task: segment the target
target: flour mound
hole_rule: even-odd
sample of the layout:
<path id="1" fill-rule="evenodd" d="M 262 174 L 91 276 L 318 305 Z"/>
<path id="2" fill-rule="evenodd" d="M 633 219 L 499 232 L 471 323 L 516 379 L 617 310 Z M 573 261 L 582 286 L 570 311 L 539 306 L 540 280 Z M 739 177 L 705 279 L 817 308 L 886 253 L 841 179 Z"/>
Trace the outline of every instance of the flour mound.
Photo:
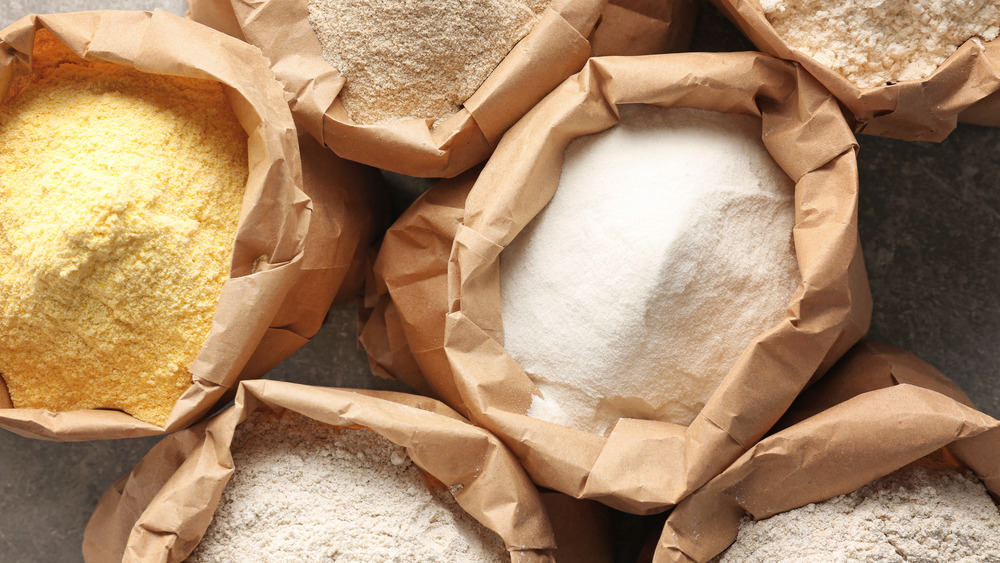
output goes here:
<path id="1" fill-rule="evenodd" d="M 505 346 L 542 393 L 534 399 L 527 415 L 600 434 L 621 416 L 689 424 L 754 337 L 778 323 L 801 280 L 792 242 L 794 220 L 794 185 L 768 154 L 760 139 L 761 120 L 748 116 L 640 105 L 621 107 L 622 123 L 606 131 L 578 139 L 569 146 L 556 195 L 501 254 L 501 303 Z"/>
<path id="2" fill-rule="evenodd" d="M 324 58 L 347 79 L 340 96 L 352 120 L 364 124 L 390 122 L 413 118 L 442 119 L 458 111 L 520 39 L 527 35 L 549 2 L 543 0 L 308 0 L 308 19 L 322 46 Z"/>
<path id="3" fill-rule="evenodd" d="M 468 562 L 509 563 L 510 558 L 501 538 L 472 518 L 457 503 L 449 491 L 431 486 L 403 449 L 370 430 L 331 427 L 287 411 L 280 416 L 255 414 L 237 428 L 233 444 L 235 471 L 222 496 L 212 523 L 188 563 L 266 561 L 346 561 L 362 563 L 405 562 L 463 563 Z"/>
<path id="4" fill-rule="evenodd" d="M 760 521 L 743 520 L 737 540 L 717 561 L 721 563 L 785 563 L 818 561 L 852 563 L 1000 563 L 1000 513 L 982 483 L 970 473 L 915 464 L 903 468 L 852 493 L 789 511 Z"/>
<path id="5" fill-rule="evenodd" d="M 862 88 L 874 87 L 890 82 L 921 79 L 928 76 L 967 40 L 977 36 L 986 42 L 996 39 L 1000 30 L 1000 0 L 795 0 L 761 0 L 761 6 L 767 18 L 778 34 L 792 49 L 802 51 Z"/>

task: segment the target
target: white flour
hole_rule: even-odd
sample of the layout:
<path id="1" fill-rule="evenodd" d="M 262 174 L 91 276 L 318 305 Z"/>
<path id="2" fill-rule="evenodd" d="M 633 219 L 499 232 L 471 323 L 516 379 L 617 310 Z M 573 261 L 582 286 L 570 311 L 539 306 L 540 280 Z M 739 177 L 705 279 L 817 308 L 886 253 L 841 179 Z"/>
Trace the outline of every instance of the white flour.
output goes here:
<path id="1" fill-rule="evenodd" d="M 792 244 L 794 186 L 762 146 L 760 120 L 749 116 L 639 105 L 621 107 L 622 124 L 571 143 L 554 199 L 501 254 L 501 301 L 505 346 L 539 388 L 543 398 L 535 397 L 528 415 L 599 434 L 620 417 L 664 420 L 688 425 L 753 338 L 777 323 L 801 280 Z"/>
<path id="2" fill-rule="evenodd" d="M 756 563 L 826 562 L 859 563 L 1000 563 L 1000 513 L 985 488 L 973 475 L 912 464 L 870 484 L 853 493 L 796 509 L 756 522 L 748 519 L 741 523 L 738 539 L 717 561 L 724 563 Z"/>
<path id="3" fill-rule="evenodd" d="M 369 430 L 341 429 L 318 423 L 288 411 L 280 417 L 256 414 L 237 428 L 233 449 L 235 472 L 225 490 L 210 527 L 188 562 L 306 561 L 383 562 L 470 562 L 509 563 L 511 559 L 500 537 L 464 513 L 447 490 L 430 489 L 421 471 L 409 460 L 404 449 Z"/>
<path id="4" fill-rule="evenodd" d="M 768 20 L 791 48 L 805 53 L 844 76 L 860 87 L 874 87 L 885 83 L 924 78 L 930 74 L 967 40 L 977 36 L 986 41 L 994 40 L 1000 30 L 1000 0 L 761 0 L 760 4 Z"/>

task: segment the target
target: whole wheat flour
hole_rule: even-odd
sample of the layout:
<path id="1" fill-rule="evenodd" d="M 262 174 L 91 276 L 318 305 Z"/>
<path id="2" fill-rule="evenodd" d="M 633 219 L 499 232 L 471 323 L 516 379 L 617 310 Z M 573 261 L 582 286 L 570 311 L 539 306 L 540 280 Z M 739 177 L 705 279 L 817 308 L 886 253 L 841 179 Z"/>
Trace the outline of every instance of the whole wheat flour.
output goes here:
<path id="1" fill-rule="evenodd" d="M 761 120 L 748 116 L 640 105 L 621 107 L 622 124 L 600 133 L 578 139 L 569 146 L 556 195 L 501 254 L 501 304 L 505 346 L 539 389 L 528 415 L 599 434 L 621 416 L 689 424 L 754 337 L 778 323 L 801 280 L 792 242 L 794 186 L 761 144 Z"/>
<path id="2" fill-rule="evenodd" d="M 324 58 L 346 78 L 346 84 L 339 95 L 354 122 L 368 124 L 416 118 L 442 119 L 457 112 L 519 40 L 529 32 L 550 0 L 308 0 L 308 18 L 322 45 Z"/>
<path id="3" fill-rule="evenodd" d="M 387 562 L 460 562 L 509 563 L 511 559 L 500 537 L 477 522 L 460 508 L 449 491 L 433 485 L 398 446 L 370 430 L 334 428 L 288 411 L 278 415 L 257 412 L 237 428 L 232 447 L 235 471 L 222 496 L 210 527 L 188 562 L 304 561 Z"/>
<path id="4" fill-rule="evenodd" d="M 760 521 L 744 520 L 741 524 L 737 540 L 717 561 L 724 563 L 782 563 L 818 561 L 852 563 L 1000 563 L 1000 513 L 982 483 L 970 473 L 915 464 L 903 468 L 852 493 L 782 513 Z"/>
<path id="5" fill-rule="evenodd" d="M 791 48 L 805 53 L 839 73 L 858 86 L 864 88 L 902 81 L 920 79 L 929 75 L 967 40 L 976 36 L 988 42 L 996 39 L 1000 30 L 1000 0 L 760 0 L 767 18 L 778 34 Z"/>
<path id="6" fill-rule="evenodd" d="M 84 61 L 42 29 L 36 42 L 32 75 L 16 80 L 0 113 L 0 335 L 0 369 L 15 407 L 59 410 L 116 408 L 161 426 L 192 379 L 188 369 L 209 334 L 223 284 L 229 279 L 230 262 L 248 171 L 247 137 L 218 82 L 144 73 L 121 65 Z"/>

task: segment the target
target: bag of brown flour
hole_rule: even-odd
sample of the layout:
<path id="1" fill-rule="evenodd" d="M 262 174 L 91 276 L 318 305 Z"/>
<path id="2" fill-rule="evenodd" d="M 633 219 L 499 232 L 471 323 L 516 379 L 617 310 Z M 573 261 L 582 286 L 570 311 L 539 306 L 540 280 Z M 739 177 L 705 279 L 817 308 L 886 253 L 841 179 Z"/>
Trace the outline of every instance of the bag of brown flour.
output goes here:
<path id="1" fill-rule="evenodd" d="M 720 561 L 784 561 L 812 555 L 815 560 L 904 561 L 914 557 L 943 561 L 974 560 L 990 561 L 1000 556 L 996 532 L 1000 514 L 990 496 L 1000 492 L 1000 423 L 972 407 L 968 399 L 955 385 L 929 365 L 904 351 L 873 342 L 862 342 L 796 402 L 776 432 L 759 442 L 724 472 L 680 503 L 669 516 L 657 548 L 654 561 L 703 562 L 722 554 Z M 747 551 L 755 546 L 759 549 L 752 557 Z"/>
<path id="2" fill-rule="evenodd" d="M 665 509 L 722 469 L 766 432 L 809 380 L 832 364 L 866 329 L 870 305 L 853 218 L 856 201 L 853 140 L 833 101 L 794 67 L 762 55 L 688 55 L 592 60 L 582 73 L 564 84 L 509 133 L 467 197 L 457 182 L 449 191 L 435 187 L 394 226 L 396 234 L 387 237 L 376 269 L 378 286 L 368 301 L 377 307 L 361 335 L 374 364 L 391 374 L 408 374 L 502 437 L 519 457 L 537 483 L 579 497 L 593 498 L 632 512 L 649 512 Z M 779 322 L 752 336 L 735 365 L 722 366 L 722 383 L 688 425 L 623 417 L 606 433 L 576 429 L 527 415 L 543 392 L 502 345 L 508 324 L 501 314 L 501 252 L 553 197 L 566 148 L 573 139 L 614 126 L 616 104 L 645 103 L 666 107 L 681 106 L 741 113 L 737 120 L 763 114 L 766 147 L 795 183 L 796 212 L 791 212 L 787 198 L 780 204 L 794 216 L 777 246 L 793 244 L 803 285 L 791 289 L 778 309 Z M 631 404 L 636 410 L 660 400 L 652 392 L 639 397 L 597 399 L 597 403 Z M 622 187 L 594 188 L 593 207 L 608 210 Z M 567 214 L 571 232 L 596 230 L 599 221 Z M 445 280 L 441 246 L 455 240 Z M 637 225 L 627 220 L 611 238 L 624 240 Z M 558 316 L 559 306 L 533 303 L 531 308 Z M 645 280 L 629 279 L 613 294 L 626 293 Z M 670 223 L 652 211 L 647 218 L 669 230 Z M 749 198 L 768 208 L 776 199 L 762 195 Z M 626 243 L 622 245 L 621 270 L 630 269 Z M 447 284 L 449 310 L 443 310 L 440 289 Z M 615 341 L 606 347 L 618 349 L 634 343 Z M 408 255 L 403 267 L 388 257 Z M 440 322 L 445 314 L 448 325 L 441 340 Z M 586 285 L 579 275 L 566 286 Z M 441 364 L 441 346 L 451 365 Z M 413 252 L 419 248 L 440 249 L 436 252 Z M 621 160 L 632 168 L 635 157 Z M 544 279 L 533 287 L 544 289 Z"/>
<path id="3" fill-rule="evenodd" d="M 24 435 L 63 441 L 158 434 L 183 428 L 205 414 L 240 377 L 257 377 L 303 344 L 316 332 L 337 292 L 353 293 L 357 289 L 362 253 L 373 228 L 371 197 L 377 175 L 335 158 L 322 148 L 306 148 L 306 162 L 300 160 L 295 128 L 280 88 L 257 51 L 221 34 L 163 12 L 92 12 L 24 18 L 0 33 L 5 150 L 20 179 L 0 190 L 5 217 L 10 204 L 20 205 L 16 220 L 4 222 L 6 250 L 4 273 L 5 315 L 0 426 Z M 210 279 L 213 289 L 193 291 L 186 278 Z M 233 186 L 229 192 L 205 196 L 224 184 Z M 43 136 L 32 134 L 32 127 L 50 128 Z M 42 178 L 45 190 L 29 193 Z M 231 156 L 218 157 L 229 142 Z M 202 234 L 219 223 L 218 234 Z"/>
<path id="4" fill-rule="evenodd" d="M 955 128 L 957 121 L 997 126 L 1000 74 L 995 68 L 1000 56 L 1000 43 L 995 42 L 1000 7 L 994 2 L 960 2 L 926 1 L 917 3 L 900 1 L 762 0 L 753 2 L 713 0 L 761 50 L 778 57 L 799 62 L 843 103 L 857 132 L 909 140 L 941 141 Z"/>
<path id="5" fill-rule="evenodd" d="M 191 18 L 244 39 L 261 48 L 279 79 L 284 82 L 296 120 L 341 157 L 411 176 L 452 177 L 486 159 L 504 132 L 561 81 L 581 68 L 591 52 L 587 39 L 604 6 L 604 0 L 547 0 L 451 2 L 435 0 L 401 3 L 391 0 L 372 2 L 313 0 L 272 0 L 262 3 L 239 0 L 200 0 L 189 3 Z"/>
<path id="6" fill-rule="evenodd" d="M 281 554 L 292 557 L 302 550 L 336 553 L 353 560 L 358 553 L 397 555 L 407 560 L 522 561 L 552 561 L 553 532 L 537 490 L 501 442 L 435 400 L 396 393 L 342 390 L 260 380 L 241 383 L 235 406 L 208 421 L 167 438 L 154 447 L 133 472 L 119 480 L 101 499 L 84 535 L 84 555 L 87 562 L 147 560 L 180 561 L 190 556 L 207 560 L 238 556 L 238 549 L 251 549 L 255 557 Z"/>

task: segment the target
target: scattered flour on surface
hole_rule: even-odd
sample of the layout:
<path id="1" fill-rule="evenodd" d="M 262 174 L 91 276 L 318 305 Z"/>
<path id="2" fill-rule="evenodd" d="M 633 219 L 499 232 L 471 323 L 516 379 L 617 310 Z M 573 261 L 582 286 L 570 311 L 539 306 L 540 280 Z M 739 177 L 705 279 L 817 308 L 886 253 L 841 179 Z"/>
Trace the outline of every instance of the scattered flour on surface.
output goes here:
<path id="1" fill-rule="evenodd" d="M 387 562 L 459 562 L 509 563 L 511 559 L 501 538 L 462 510 L 449 491 L 428 485 L 427 479 L 408 457 L 405 450 L 370 430 L 334 428 L 287 411 L 278 415 L 257 413 L 237 428 L 233 444 L 235 471 L 222 496 L 209 529 L 188 562 L 304 561 Z"/>
<path id="2" fill-rule="evenodd" d="M 341 98 L 352 120 L 363 124 L 382 123 L 414 118 L 442 119 L 458 111 L 520 39 L 527 35 L 549 2 L 543 0 L 308 0 L 309 22 L 319 38 L 325 59 L 346 78 Z"/>
<path id="3" fill-rule="evenodd" d="M 989 42 L 996 39 L 1000 30 L 1000 0 L 761 0 L 760 4 L 768 20 L 782 39 L 793 49 L 801 51 L 834 70 L 862 88 L 879 86 L 889 82 L 920 79 L 928 76 L 966 41 L 975 36 Z"/>
<path id="4" fill-rule="evenodd" d="M 621 416 L 689 424 L 753 338 L 778 323 L 801 280 L 792 242 L 794 220 L 794 184 L 775 163 L 762 144 L 760 119 L 748 116 L 638 105 L 621 107 L 622 124 L 601 133 L 577 139 L 569 146 L 557 191 L 546 207 L 501 254 L 501 303 L 505 346 L 543 394 L 533 399 L 528 415 L 599 434 Z"/>
<path id="5" fill-rule="evenodd" d="M 722 563 L 780 563 L 805 562 L 882 563 L 1000 563 L 1000 513 L 982 483 L 970 473 L 915 464 L 903 468 L 852 493 L 789 511 L 758 521 L 744 519 L 736 542 L 715 561 Z"/>

